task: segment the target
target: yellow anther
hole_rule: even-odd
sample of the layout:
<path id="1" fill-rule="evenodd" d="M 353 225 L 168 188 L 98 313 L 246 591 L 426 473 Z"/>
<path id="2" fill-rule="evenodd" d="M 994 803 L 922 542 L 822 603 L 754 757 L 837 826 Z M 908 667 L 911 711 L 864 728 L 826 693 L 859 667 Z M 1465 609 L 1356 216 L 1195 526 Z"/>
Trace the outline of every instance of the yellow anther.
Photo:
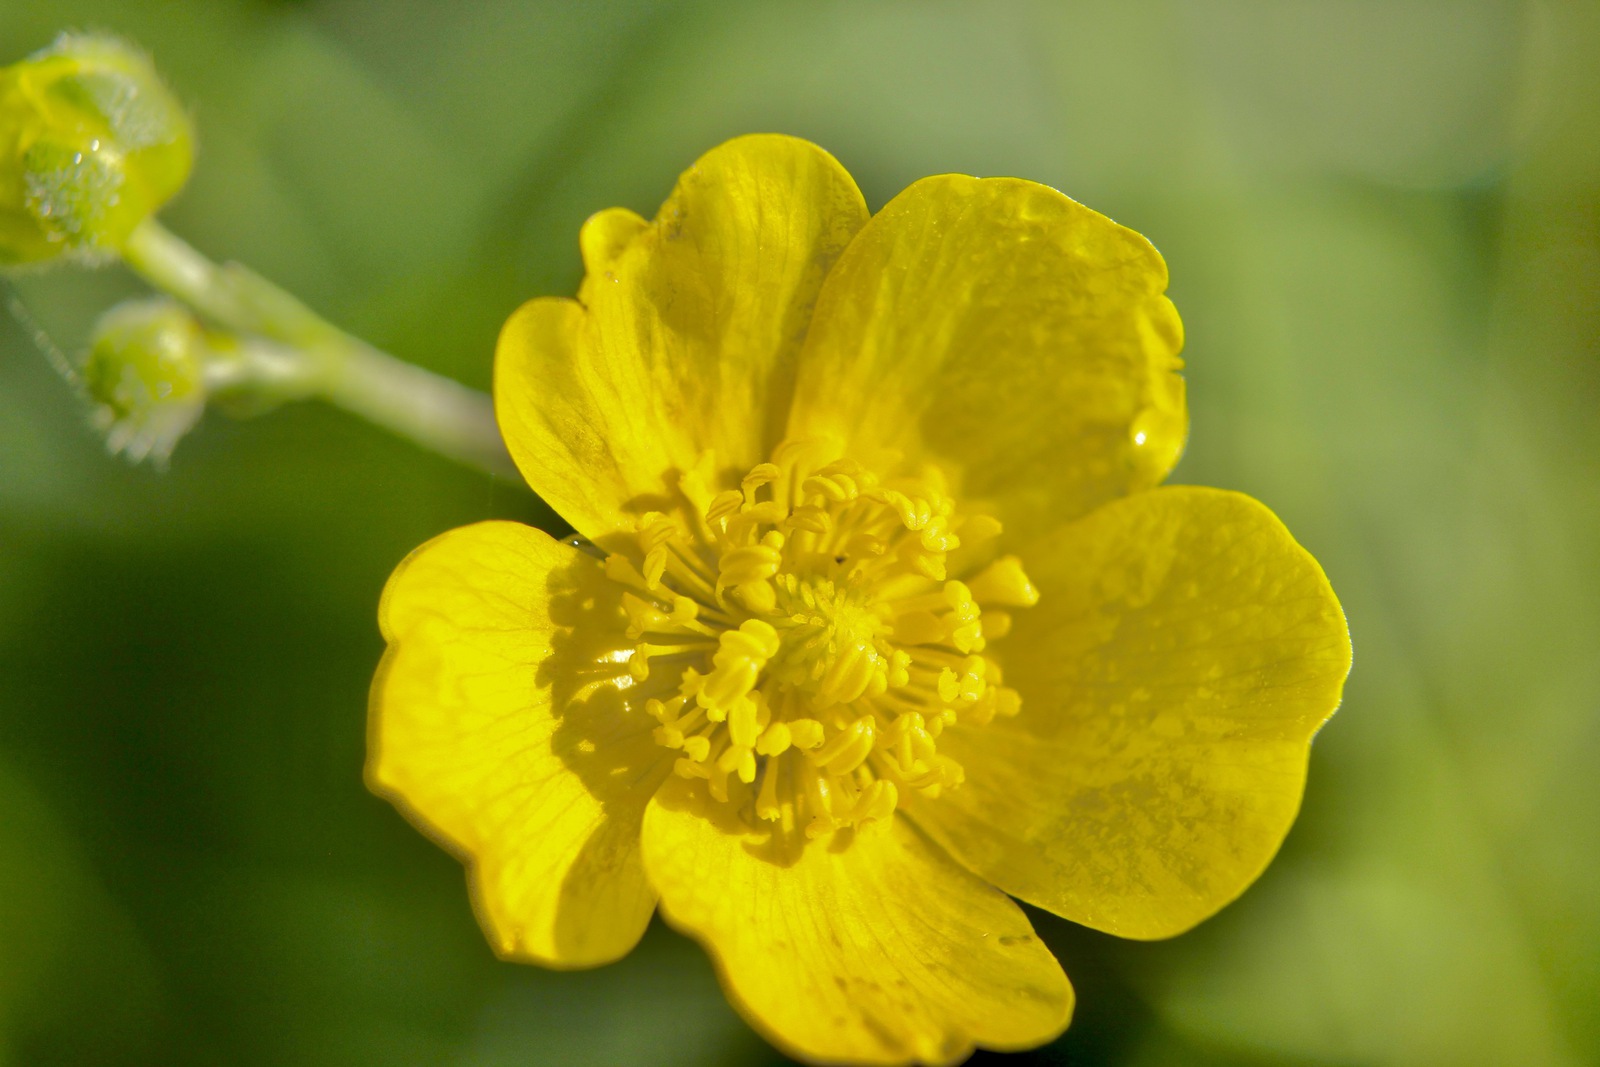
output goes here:
<path id="1" fill-rule="evenodd" d="M 633 654 L 628 661 L 629 674 L 637 682 L 642 682 L 647 680 L 649 676 L 649 653 L 648 646 L 640 645 L 633 650 Z"/>
<path id="2" fill-rule="evenodd" d="M 850 461 L 842 460 L 828 465 L 802 481 L 802 494 L 808 499 L 819 498 L 835 505 L 852 502 L 875 485 L 875 479 L 867 470 Z"/>
<path id="3" fill-rule="evenodd" d="M 837 829 L 840 824 L 830 816 L 817 816 L 807 826 L 805 832 L 808 839 L 816 839 Z M 812 801 L 813 807 L 816 801 Z"/>
<path id="4" fill-rule="evenodd" d="M 783 471 L 776 465 L 770 462 L 756 465 L 745 476 L 741 482 L 741 487 L 747 500 L 753 499 L 754 492 L 762 486 L 770 483 L 781 477 Z"/>
<path id="5" fill-rule="evenodd" d="M 1023 570 L 1020 560 L 1015 556 L 1006 556 L 996 560 L 968 582 L 973 596 L 983 604 L 992 604 L 1005 607 L 1032 607 L 1039 601 L 1039 592 Z"/>
<path id="6" fill-rule="evenodd" d="M 777 531 L 771 531 L 764 536 L 759 544 L 734 549 L 724 554 L 719 563 L 719 581 L 722 585 L 735 587 L 772 578 L 777 573 L 782 563 L 783 535 Z"/>
<path id="7" fill-rule="evenodd" d="M 911 661 L 910 655 L 902 649 L 895 649 L 891 654 L 887 680 L 889 688 L 902 688 L 909 684 L 909 669 Z"/>
<path id="8" fill-rule="evenodd" d="M 758 730 L 764 730 L 773 720 L 773 713 L 765 693 L 757 689 L 752 695 L 756 710 L 756 723 Z"/>
<path id="9" fill-rule="evenodd" d="M 875 740 L 875 728 L 873 719 L 869 716 L 857 720 L 849 726 L 837 733 L 811 755 L 818 766 L 838 775 L 848 774 L 861 765 L 871 753 Z"/>
<path id="10" fill-rule="evenodd" d="M 890 732 L 894 754 L 899 762 L 902 773 L 909 773 L 919 760 L 925 760 L 931 756 L 933 749 L 932 739 L 925 728 L 923 716 L 915 711 L 900 715 L 893 725 Z"/>
<path id="11" fill-rule="evenodd" d="M 743 518 L 758 525 L 778 526 L 786 521 L 790 513 L 786 505 L 773 501 L 763 501 L 746 505 L 742 512 Z"/>
<path id="12" fill-rule="evenodd" d="M 951 634 L 950 643 L 960 651 L 966 653 L 981 652 L 986 646 L 985 637 L 980 623 L 975 620 L 969 623 L 956 627 Z"/>
<path id="13" fill-rule="evenodd" d="M 905 777 L 905 784 L 930 798 L 937 797 L 944 789 L 957 787 L 964 782 L 964 771 L 958 763 L 946 756 L 935 756 L 931 764 L 921 773 Z"/>
<path id="14" fill-rule="evenodd" d="M 770 582 L 762 581 L 753 581 L 736 586 L 734 590 L 736 601 L 748 611 L 757 615 L 770 615 L 773 611 L 776 599 L 776 594 Z"/>
<path id="15" fill-rule="evenodd" d="M 680 746 L 688 758 L 702 764 L 709 756 L 711 743 L 709 737 L 701 735 L 684 739 Z"/>
<path id="16" fill-rule="evenodd" d="M 960 581 L 952 580 L 943 585 L 943 596 L 949 608 L 965 621 L 977 616 L 978 610 L 969 586 Z"/>
<path id="17" fill-rule="evenodd" d="M 824 504 L 838 504 L 853 499 L 855 489 L 854 484 L 817 475 L 813 475 L 803 480 L 801 488 L 803 496 L 808 500 L 816 500 Z"/>
<path id="18" fill-rule="evenodd" d="M 903 543 L 899 553 L 900 560 L 917 573 L 933 581 L 942 582 L 946 577 L 946 559 L 943 552 L 929 551 L 923 548 L 918 540 L 908 540 Z"/>
<path id="19" fill-rule="evenodd" d="M 930 520 L 922 530 L 919 540 L 922 547 L 929 552 L 945 553 L 959 547 L 960 542 L 958 537 L 950 531 L 947 520 L 942 517 L 935 517 Z"/>
<path id="20" fill-rule="evenodd" d="M 761 734 L 754 747 L 757 754 L 765 756 L 776 756 L 786 751 L 793 743 L 790 725 L 783 722 L 774 722 Z"/>
<path id="21" fill-rule="evenodd" d="M 649 700 L 646 706 L 648 712 L 662 724 L 652 733 L 658 743 L 670 748 L 678 748 L 682 746 L 688 731 L 701 725 L 704 720 L 703 713 L 697 710 L 686 716 L 680 716 L 680 712 L 687 699 L 681 695 L 669 701 Z"/>
<path id="22" fill-rule="evenodd" d="M 644 554 L 641 572 L 648 587 L 652 590 L 659 588 L 668 560 L 669 544 L 679 537 L 678 527 L 671 519 L 656 512 L 649 512 L 640 519 L 638 537 L 640 546 Z"/>
<path id="23" fill-rule="evenodd" d="M 738 513 L 745 502 L 743 494 L 736 490 L 728 490 L 717 494 L 706 509 L 705 518 L 714 529 L 720 528 L 721 521 Z"/>
<path id="24" fill-rule="evenodd" d="M 968 656 L 962 667 L 962 673 L 957 673 L 949 667 L 939 672 L 939 698 L 947 704 L 969 704 L 984 693 L 984 674 L 987 668 L 987 661 L 980 656 Z"/>
<path id="25" fill-rule="evenodd" d="M 893 783 L 879 778 L 865 789 L 854 805 L 850 813 L 852 820 L 861 823 L 868 823 L 885 820 L 891 817 L 898 803 L 898 791 Z"/>
<path id="26" fill-rule="evenodd" d="M 795 509 L 788 518 L 785 524 L 787 529 L 803 531 L 821 536 L 828 534 L 832 527 L 828 512 L 822 508 L 810 505 L 805 505 Z"/>
<path id="27" fill-rule="evenodd" d="M 895 512 L 903 525 L 908 529 L 915 531 L 923 529 L 934 517 L 934 508 L 926 499 L 914 498 L 895 490 L 883 490 L 880 497 L 881 501 Z"/>
<path id="28" fill-rule="evenodd" d="M 825 740 L 825 729 L 820 721 L 807 718 L 796 718 L 787 721 L 792 743 L 796 748 L 809 751 L 818 748 Z"/>
<path id="29" fill-rule="evenodd" d="M 851 703 L 874 688 L 880 694 L 886 685 L 883 659 L 874 648 L 864 642 L 846 641 L 822 662 L 827 668 L 818 690 L 818 697 L 824 705 Z"/>
<path id="30" fill-rule="evenodd" d="M 959 690 L 960 699 L 964 701 L 974 701 L 984 693 L 985 681 L 989 661 L 979 656 L 970 656 L 965 662 Z"/>
<path id="31" fill-rule="evenodd" d="M 754 780 L 757 767 L 752 749 L 734 742 L 719 757 L 716 763 L 716 769 L 721 775 L 734 774 L 744 783 L 751 784 Z"/>
<path id="32" fill-rule="evenodd" d="M 696 700 L 709 712 L 721 712 L 724 717 L 738 699 L 746 697 L 755 684 L 761 670 L 779 647 L 778 636 L 770 625 L 758 619 L 747 619 L 738 630 L 722 632 L 718 649 L 712 658 L 713 671 L 703 679 Z"/>

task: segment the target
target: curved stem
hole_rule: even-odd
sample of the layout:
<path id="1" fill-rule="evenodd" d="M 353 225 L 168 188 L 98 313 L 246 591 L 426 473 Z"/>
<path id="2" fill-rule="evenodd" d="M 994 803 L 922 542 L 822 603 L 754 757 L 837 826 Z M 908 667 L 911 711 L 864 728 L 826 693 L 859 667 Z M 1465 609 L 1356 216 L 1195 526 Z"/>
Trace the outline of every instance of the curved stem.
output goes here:
<path id="1" fill-rule="evenodd" d="M 216 264 L 151 218 L 135 229 L 123 249 L 124 262 L 153 286 L 173 295 L 213 322 L 241 335 L 261 337 L 282 346 L 277 356 L 294 364 L 295 388 L 287 389 L 278 399 L 316 396 L 446 456 L 490 473 L 515 479 L 518 475 L 496 426 L 492 403 L 488 396 L 381 351 L 333 326 L 289 293 L 240 264 Z"/>

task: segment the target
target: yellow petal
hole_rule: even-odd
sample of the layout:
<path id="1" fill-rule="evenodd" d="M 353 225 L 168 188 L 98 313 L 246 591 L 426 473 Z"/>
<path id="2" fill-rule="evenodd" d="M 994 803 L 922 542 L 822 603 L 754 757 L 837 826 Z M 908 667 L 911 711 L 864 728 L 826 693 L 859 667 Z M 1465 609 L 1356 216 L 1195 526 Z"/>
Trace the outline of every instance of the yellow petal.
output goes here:
<path id="1" fill-rule="evenodd" d="M 707 946 L 730 999 L 755 1027 L 786 1052 L 806 1059 L 873 1064 L 956 1063 L 976 1045 L 1007 1050 L 1037 1046 L 1059 1034 L 1069 1020 L 1073 995 L 1065 976 L 1015 903 L 960 868 L 902 819 L 798 846 L 751 833 L 727 806 L 707 800 L 702 783 L 674 777 L 665 785 L 645 816 L 644 859 L 667 921 Z"/>
<path id="2" fill-rule="evenodd" d="M 640 936 L 655 904 L 638 855 L 643 808 L 666 769 L 649 734 L 649 717 L 631 712 L 606 652 L 625 646 L 615 586 L 602 577 L 599 562 L 518 523 L 488 522 L 446 533 L 418 549 L 395 571 L 384 592 L 379 619 L 389 647 L 372 688 L 367 783 L 469 864 L 477 914 L 499 955 L 560 967 L 593 966 L 626 955 Z M 572 615 L 587 601 L 586 625 L 574 633 Z"/>
<path id="3" fill-rule="evenodd" d="M 710 449 L 719 467 L 744 470 L 763 460 L 782 435 L 792 390 L 794 363 L 826 273 L 867 217 L 864 201 L 849 175 L 822 149 L 795 138 L 761 135 L 739 138 L 709 152 L 681 177 L 675 190 L 649 225 L 627 211 L 604 211 L 588 222 L 581 239 L 588 274 L 580 292 L 581 301 L 535 300 L 512 317 L 502 333 L 497 354 L 495 391 L 498 416 L 509 448 L 532 488 L 587 537 L 602 542 L 631 515 L 661 507 L 658 498 L 673 489 L 675 473 L 689 469 Z"/>
<path id="4" fill-rule="evenodd" d="M 919 824 L 969 867 L 1009 893 L 1075 921 L 1126 937 L 1155 938 L 1180 933 L 1232 901 L 1259 875 L 1276 851 L 1299 809 L 1311 737 L 1337 706 L 1352 655 L 1344 616 L 1321 569 L 1265 507 L 1243 495 L 1198 488 L 1168 488 L 1117 501 L 1019 552 L 1042 595 L 1037 607 L 1014 614 L 1015 629 L 997 648 L 1004 656 L 1005 680 L 1023 694 L 1021 714 L 983 729 L 948 729 L 938 744 L 966 768 L 966 785 L 914 809 Z"/>
<path id="5" fill-rule="evenodd" d="M 904 191 L 871 220 L 837 264 L 822 292 L 797 379 L 791 434 L 833 436 L 870 464 L 886 452 L 934 459 L 957 476 L 961 499 L 987 502 L 1013 533 L 1036 530 L 1085 513 L 1100 503 L 1158 483 L 1175 463 L 1187 433 L 1182 380 L 1176 373 L 1182 326 L 1164 291 L 1168 275 L 1161 257 L 1142 237 L 1046 187 L 1025 181 L 949 175 L 924 179 Z"/>

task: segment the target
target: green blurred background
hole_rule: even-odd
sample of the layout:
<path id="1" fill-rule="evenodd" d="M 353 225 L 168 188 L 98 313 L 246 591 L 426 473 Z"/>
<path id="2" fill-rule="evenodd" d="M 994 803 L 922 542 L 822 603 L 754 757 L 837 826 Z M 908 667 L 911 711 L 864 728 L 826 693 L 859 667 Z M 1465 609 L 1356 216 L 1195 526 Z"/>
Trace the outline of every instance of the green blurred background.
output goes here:
<path id="1" fill-rule="evenodd" d="M 1017 174 L 1049 183 L 1148 235 L 1167 256 L 1187 330 L 1193 438 L 1176 480 L 1243 489 L 1266 501 L 1325 565 L 1349 613 L 1357 654 L 1343 709 L 1317 741 L 1304 814 L 1278 861 L 1247 897 L 1189 936 L 1163 944 L 1127 944 L 1035 915 L 1080 991 L 1078 1019 L 1063 1040 L 1017 1063 L 1301 1065 L 1579 1064 L 1600 1059 L 1600 117 L 1600 7 L 1590 2 L 842 3 L 4 0 L 0 63 L 22 57 L 64 28 L 113 29 L 150 48 L 199 121 L 202 155 L 192 185 L 164 218 L 206 252 L 251 263 L 360 336 L 483 388 L 498 324 L 525 297 L 575 289 L 579 223 L 614 203 L 651 213 L 684 165 L 731 134 L 776 129 L 821 142 L 857 176 L 874 207 L 926 173 Z M 458 866 L 361 787 L 366 689 L 380 650 L 373 610 L 386 574 L 409 549 L 450 526 L 494 516 L 556 522 L 518 486 L 462 471 L 335 411 L 307 405 L 247 423 L 210 415 L 162 475 L 109 458 L 27 332 L 0 318 L 0 1062 L 20 1064 L 741 1064 L 779 1061 L 727 1008 L 699 951 L 660 928 L 627 961 L 592 973 L 554 974 L 494 961 L 473 922 Z M 122 270 L 36 274 L 18 284 L 35 316 L 69 350 L 103 307 L 139 288 Z"/>

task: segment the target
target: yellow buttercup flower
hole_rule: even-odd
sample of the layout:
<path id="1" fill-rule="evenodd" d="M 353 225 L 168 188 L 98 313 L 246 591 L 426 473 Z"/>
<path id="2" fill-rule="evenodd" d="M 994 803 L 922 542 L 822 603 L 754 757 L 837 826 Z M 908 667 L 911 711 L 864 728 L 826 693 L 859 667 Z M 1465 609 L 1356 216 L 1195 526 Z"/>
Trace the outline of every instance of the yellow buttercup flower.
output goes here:
<path id="1" fill-rule="evenodd" d="M 565 544 L 517 523 L 489 522 L 449 532 L 412 553 L 389 581 L 380 614 L 389 649 L 373 688 L 369 783 L 469 864 L 477 913 L 501 956 L 559 967 L 597 966 L 629 952 L 654 912 L 707 947 L 733 1004 L 780 1048 L 804 1058 L 871 1063 L 955 1063 L 977 1046 L 1016 1050 L 1049 1041 L 1069 1022 L 1072 988 L 1012 896 L 1094 928 L 1137 939 L 1176 935 L 1228 904 L 1264 869 L 1297 813 L 1312 734 L 1335 708 L 1351 656 L 1345 622 L 1323 572 L 1267 509 L 1240 494 L 1160 484 L 1186 438 L 1178 315 L 1164 295 L 1166 266 L 1145 239 L 1039 184 L 948 175 L 917 182 L 872 217 L 848 174 L 824 151 L 797 139 L 758 135 L 729 142 L 694 164 L 652 222 L 620 209 L 592 217 L 580 237 L 587 273 L 577 299 L 534 299 L 506 324 L 496 360 L 496 404 L 504 436 L 528 483 L 586 538 Z"/>

